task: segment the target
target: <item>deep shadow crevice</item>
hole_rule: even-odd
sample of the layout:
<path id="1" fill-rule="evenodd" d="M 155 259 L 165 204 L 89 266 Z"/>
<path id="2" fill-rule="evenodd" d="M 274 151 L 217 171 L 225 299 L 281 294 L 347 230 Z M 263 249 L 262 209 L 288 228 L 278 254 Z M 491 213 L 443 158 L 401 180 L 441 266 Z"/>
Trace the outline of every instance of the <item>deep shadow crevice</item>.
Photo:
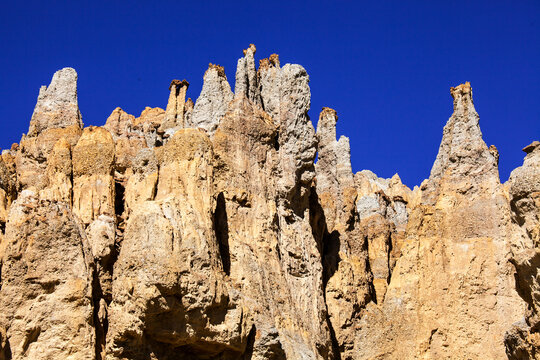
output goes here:
<path id="1" fill-rule="evenodd" d="M 242 357 L 242 360 L 251 360 L 253 356 L 254 346 L 256 334 L 256 328 L 254 324 L 253 324 L 247 338 L 247 343 L 245 351 Z"/>
<path id="2" fill-rule="evenodd" d="M 104 349 L 106 341 L 106 335 L 108 328 L 108 324 L 107 317 L 103 318 L 103 323 L 100 318 L 100 313 L 101 301 L 103 298 L 103 292 L 100 283 L 98 273 L 95 264 L 93 269 L 92 290 L 92 296 L 93 324 L 95 332 L 95 360 L 103 360 L 102 353 Z"/>
<path id="3" fill-rule="evenodd" d="M 317 244 L 322 263 L 323 296 L 326 306 L 326 288 L 329 280 L 337 270 L 341 260 L 339 256 L 340 242 L 340 234 L 337 230 L 328 234 L 328 227 L 326 223 L 326 219 L 317 193 L 315 187 L 312 186 L 309 199 L 309 218 L 313 236 Z M 326 322 L 329 329 L 333 354 L 335 360 L 341 360 L 341 353 L 339 344 L 327 310 L 326 311 Z"/>
<path id="4" fill-rule="evenodd" d="M 230 260 L 229 237 L 229 233 L 225 198 L 223 192 L 222 192 L 217 196 L 216 207 L 214 214 L 213 225 L 216 238 L 218 243 L 221 260 L 224 272 L 228 275 L 230 275 L 230 267 L 231 265 Z"/>
<path id="5" fill-rule="evenodd" d="M 125 208 L 124 200 L 125 192 L 125 188 L 124 184 L 120 181 L 116 180 L 115 183 L 115 213 L 117 217 L 121 217 L 123 215 Z"/>

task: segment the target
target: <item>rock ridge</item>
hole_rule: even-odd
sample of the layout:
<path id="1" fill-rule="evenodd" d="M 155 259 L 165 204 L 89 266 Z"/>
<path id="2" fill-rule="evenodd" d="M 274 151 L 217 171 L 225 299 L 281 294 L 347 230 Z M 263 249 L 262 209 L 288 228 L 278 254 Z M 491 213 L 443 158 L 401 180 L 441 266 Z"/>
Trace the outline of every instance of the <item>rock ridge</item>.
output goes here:
<path id="1" fill-rule="evenodd" d="M 55 73 L 49 86 L 41 87 L 27 135 L 0 155 L 0 319 L 0 360 L 39 359 L 145 360 L 204 359 L 402 359 L 479 358 L 540 359 L 540 141 L 522 148 L 527 156 L 504 185 L 499 180 L 497 147 L 484 143 L 469 81 L 450 89 L 454 111 L 444 128 L 440 146 L 428 179 L 412 190 L 403 184 L 398 174 L 386 180 L 366 169 L 353 174 L 349 138 L 338 135 L 338 111 L 326 106 L 320 111 L 316 130 L 309 116 L 311 97 L 308 72 L 299 64 L 281 64 L 277 54 L 255 62 L 256 47 L 251 43 L 237 62 L 233 93 L 222 66 L 209 64 L 199 98 L 186 100 L 189 81 L 171 80 L 165 109 L 146 107 L 137 118 L 116 107 L 102 126 L 84 126 L 77 102 L 77 72 L 69 67 Z"/>

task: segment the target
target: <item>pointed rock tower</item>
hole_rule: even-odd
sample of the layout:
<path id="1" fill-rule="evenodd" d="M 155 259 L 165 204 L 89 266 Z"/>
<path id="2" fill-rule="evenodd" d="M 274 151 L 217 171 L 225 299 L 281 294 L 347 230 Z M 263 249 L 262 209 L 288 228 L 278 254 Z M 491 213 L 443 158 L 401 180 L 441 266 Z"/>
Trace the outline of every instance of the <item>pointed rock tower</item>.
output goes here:
<path id="1" fill-rule="evenodd" d="M 233 93 L 227 80 L 223 66 L 209 64 L 209 68 L 204 75 L 203 86 L 201 93 L 194 106 L 189 127 L 201 128 L 207 131 L 209 135 L 213 135 L 221 119 L 225 114 L 229 103 L 233 98 Z"/>
<path id="2" fill-rule="evenodd" d="M 445 127 L 439 152 L 429 179 L 422 185 L 422 201 L 411 210 L 406 236 L 401 249 L 402 256 L 397 260 L 382 304 L 370 304 L 362 318 L 360 329 L 356 334 L 359 358 L 374 358 L 383 353 L 392 358 L 451 358 L 457 354 L 464 358 L 501 358 L 505 357 L 504 334 L 512 325 L 523 317 L 524 303 L 516 291 L 514 277 L 515 272 L 508 259 L 514 231 L 504 188 L 499 182 L 497 160 L 484 143 L 478 123 L 479 118 L 474 108 L 470 83 L 450 89 L 454 100 L 454 112 Z"/>
<path id="3" fill-rule="evenodd" d="M 36 106 L 33 113 L 28 134 L 22 138 L 16 155 L 17 175 L 20 185 L 23 189 L 32 188 L 39 191 L 49 186 L 49 180 L 46 175 L 46 161 L 54 146 L 61 138 L 65 138 L 71 147 L 75 146 L 82 132 L 83 124 L 77 101 L 77 72 L 71 68 L 64 68 L 55 73 L 49 86 L 41 86 Z"/>

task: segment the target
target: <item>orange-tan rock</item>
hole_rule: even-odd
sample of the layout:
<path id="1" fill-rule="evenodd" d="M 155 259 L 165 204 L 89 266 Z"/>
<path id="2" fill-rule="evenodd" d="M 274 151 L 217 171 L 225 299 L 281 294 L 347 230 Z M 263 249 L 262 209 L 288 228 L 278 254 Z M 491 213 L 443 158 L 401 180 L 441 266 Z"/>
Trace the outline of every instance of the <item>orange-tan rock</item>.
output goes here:
<path id="1" fill-rule="evenodd" d="M 96 360 L 253 359 L 540 359 L 540 144 L 537 140 L 524 148 L 526 155 L 522 166 L 514 170 L 506 184 L 499 183 L 497 147 L 484 144 L 469 82 L 451 89 L 455 110 L 444 128 L 441 144 L 429 178 L 411 191 L 397 175 L 385 180 L 368 170 L 352 173 L 349 138 L 337 135 L 337 112 L 327 107 L 321 111 L 316 132 L 308 114 L 311 98 L 308 73 L 301 65 L 281 64 L 275 53 L 255 66 L 255 46 L 250 44 L 237 64 L 234 95 L 221 66 L 211 64 L 205 74 L 202 91 L 195 103 L 186 97 L 188 81 L 172 80 L 166 109 L 146 107 L 138 118 L 116 107 L 102 127 L 84 127 L 77 103 L 77 75 L 73 69 L 61 69 L 40 92 L 27 135 L 0 156 L 0 359 L 89 359 Z"/>

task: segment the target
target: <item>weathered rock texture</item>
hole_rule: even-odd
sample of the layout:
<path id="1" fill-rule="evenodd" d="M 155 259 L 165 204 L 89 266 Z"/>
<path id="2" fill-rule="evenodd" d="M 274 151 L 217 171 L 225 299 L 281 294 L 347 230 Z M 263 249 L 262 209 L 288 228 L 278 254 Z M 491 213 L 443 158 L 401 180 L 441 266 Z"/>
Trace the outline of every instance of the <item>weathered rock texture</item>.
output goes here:
<path id="1" fill-rule="evenodd" d="M 316 132 L 307 113 L 310 107 L 309 77 L 302 65 L 281 65 L 275 53 L 255 66 L 255 45 L 250 45 L 238 62 L 234 95 L 221 66 L 211 64 L 204 76 L 204 86 L 195 104 L 186 97 L 188 81 L 172 80 L 166 109 L 146 108 L 137 118 L 116 107 L 102 127 L 83 127 L 77 103 L 76 74 L 72 68 L 58 71 L 49 86 L 41 89 L 28 134 L 0 156 L 0 359 L 295 359 L 413 359 L 540 358 L 540 142 L 526 146 L 524 165 L 513 171 L 507 184 L 499 183 L 497 148 L 484 144 L 469 82 L 451 89 L 455 111 L 444 128 L 442 142 L 429 179 L 412 191 L 403 184 L 397 174 L 385 180 L 366 170 L 352 174 L 349 138 L 336 136 L 337 112 L 327 107 L 321 111 Z"/>
<path id="2" fill-rule="evenodd" d="M 528 305 L 526 318 L 515 324 L 512 329 L 507 332 L 505 340 L 508 356 L 512 359 L 540 359 L 540 142 L 536 141 L 523 149 L 527 154 L 524 160 L 523 166 L 519 167 L 512 172 L 508 182 L 510 194 L 510 202 L 513 218 L 523 231 L 523 236 L 520 243 L 513 247 L 511 262 L 515 265 L 517 272 L 517 288 L 519 293 Z"/>

